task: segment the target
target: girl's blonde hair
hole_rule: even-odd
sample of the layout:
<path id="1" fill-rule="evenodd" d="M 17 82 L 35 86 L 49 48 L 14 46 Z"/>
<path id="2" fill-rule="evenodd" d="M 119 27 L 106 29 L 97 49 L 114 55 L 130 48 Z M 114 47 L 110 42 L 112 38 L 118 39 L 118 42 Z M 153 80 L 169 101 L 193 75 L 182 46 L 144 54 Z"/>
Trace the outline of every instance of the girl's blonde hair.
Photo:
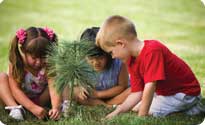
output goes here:
<path id="1" fill-rule="evenodd" d="M 57 43 L 57 37 L 55 33 L 54 32 L 52 37 L 50 37 L 50 34 L 44 29 L 43 28 L 29 27 L 29 28 L 25 30 L 25 39 L 23 36 L 23 43 L 21 43 L 22 41 L 22 39 L 21 39 L 16 35 L 11 42 L 11 44 L 9 54 L 9 60 L 12 65 L 12 73 L 11 73 L 15 81 L 19 83 L 23 81 L 24 75 L 24 64 L 22 56 L 22 52 L 24 54 L 30 54 L 35 57 L 40 58 L 45 58 L 48 52 L 49 46 L 50 45 L 54 43 Z M 21 44 L 20 46 L 18 45 Z"/>

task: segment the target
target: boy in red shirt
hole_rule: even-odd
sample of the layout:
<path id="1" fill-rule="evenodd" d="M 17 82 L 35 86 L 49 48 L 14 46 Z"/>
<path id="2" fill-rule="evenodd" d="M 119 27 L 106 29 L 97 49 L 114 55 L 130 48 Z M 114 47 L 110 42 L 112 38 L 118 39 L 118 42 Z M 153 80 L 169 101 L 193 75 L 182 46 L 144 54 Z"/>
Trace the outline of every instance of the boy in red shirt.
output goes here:
<path id="1" fill-rule="evenodd" d="M 120 16 L 112 16 L 105 20 L 98 33 L 96 40 L 96 44 L 104 50 L 112 55 L 112 58 L 118 58 L 127 64 L 130 75 L 131 85 L 131 90 L 132 92 L 123 103 L 117 107 L 114 111 L 105 117 L 110 118 L 120 113 L 125 112 L 131 109 L 138 112 L 138 116 L 145 116 L 150 114 L 154 116 L 165 116 L 171 113 L 176 112 L 183 111 L 190 115 L 198 114 L 205 111 L 205 107 L 200 103 L 201 97 L 200 95 L 201 91 L 199 83 L 188 65 L 181 59 L 174 54 L 165 46 L 156 40 L 150 40 L 140 41 L 137 37 L 137 35 L 134 24 L 128 19 L 124 17 Z"/>

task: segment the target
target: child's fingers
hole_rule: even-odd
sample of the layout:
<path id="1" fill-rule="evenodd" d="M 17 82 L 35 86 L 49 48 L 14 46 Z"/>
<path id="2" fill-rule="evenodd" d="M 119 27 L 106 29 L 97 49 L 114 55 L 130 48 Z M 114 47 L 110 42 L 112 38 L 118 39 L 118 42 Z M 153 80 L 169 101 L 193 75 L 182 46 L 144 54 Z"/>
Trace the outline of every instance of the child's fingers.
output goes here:
<path id="1" fill-rule="evenodd" d="M 51 119 L 56 120 L 59 118 L 59 112 L 56 111 L 56 112 L 53 111 L 50 117 Z"/>
<path id="2" fill-rule="evenodd" d="M 52 110 L 50 110 L 48 114 L 50 117 L 53 113 Z"/>
<path id="3" fill-rule="evenodd" d="M 79 97 L 83 100 L 86 100 L 87 99 L 87 95 L 83 92 L 81 92 L 81 96 Z"/>
<path id="4" fill-rule="evenodd" d="M 46 116 L 46 114 L 41 114 L 43 115 L 37 116 L 39 120 L 40 119 L 44 119 Z"/>
<path id="5" fill-rule="evenodd" d="M 89 92 L 85 89 L 84 88 L 84 93 L 87 95 L 85 96 L 89 96 Z"/>
<path id="6" fill-rule="evenodd" d="M 114 116 L 112 114 L 108 114 L 105 118 L 106 119 L 110 119 Z"/>
<path id="7" fill-rule="evenodd" d="M 58 120 L 60 118 L 60 114 L 59 110 L 55 109 L 51 109 L 49 112 L 49 115 L 50 119 L 54 120 Z"/>
<path id="8" fill-rule="evenodd" d="M 59 120 L 60 118 L 60 113 L 58 113 L 60 112 L 56 113 L 55 117 L 54 115 L 54 120 Z"/>
<path id="9" fill-rule="evenodd" d="M 81 89 L 82 92 L 88 95 L 89 95 L 89 92 L 87 90 L 87 88 L 86 90 L 83 86 Z"/>
<path id="10" fill-rule="evenodd" d="M 110 113 L 104 118 L 109 119 L 110 119 L 114 117 L 119 114 L 118 110 L 114 110 L 114 111 Z"/>
<path id="11" fill-rule="evenodd" d="M 46 117 L 47 113 L 45 110 L 41 113 L 41 114 L 37 116 L 39 118 L 37 119 L 42 119 Z"/>
<path id="12" fill-rule="evenodd" d="M 49 116 L 52 120 L 54 113 L 51 109 L 49 112 Z"/>
<path id="13" fill-rule="evenodd" d="M 87 97 L 89 94 L 89 93 L 85 88 L 81 88 L 81 92 L 83 92 Z"/>

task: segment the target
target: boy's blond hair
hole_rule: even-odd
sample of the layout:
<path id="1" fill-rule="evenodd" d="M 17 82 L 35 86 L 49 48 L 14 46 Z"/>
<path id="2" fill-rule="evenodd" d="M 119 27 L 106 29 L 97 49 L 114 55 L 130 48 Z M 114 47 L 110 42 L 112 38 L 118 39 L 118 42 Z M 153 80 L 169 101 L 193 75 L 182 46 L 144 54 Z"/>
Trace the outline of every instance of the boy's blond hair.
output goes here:
<path id="1" fill-rule="evenodd" d="M 137 37 L 137 32 L 136 32 L 134 23 L 132 22 L 128 19 L 124 17 L 117 15 L 113 15 L 115 16 L 111 16 L 105 20 L 98 33 L 96 39 L 96 43 L 97 45 L 102 47 L 102 45 L 106 45 L 111 46 L 115 44 L 114 41 L 118 39 L 125 39 L 129 41 L 130 40 L 132 40 Z"/>

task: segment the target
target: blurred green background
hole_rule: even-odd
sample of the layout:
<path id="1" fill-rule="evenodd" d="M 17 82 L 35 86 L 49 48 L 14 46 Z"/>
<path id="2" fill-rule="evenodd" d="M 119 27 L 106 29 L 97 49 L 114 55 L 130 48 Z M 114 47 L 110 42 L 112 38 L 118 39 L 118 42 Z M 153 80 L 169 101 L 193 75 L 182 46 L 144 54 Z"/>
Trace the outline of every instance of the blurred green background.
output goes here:
<path id="1" fill-rule="evenodd" d="M 205 82 L 205 8 L 200 0 L 148 0 L 150 1 L 142 0 L 105 0 L 101 1 L 95 0 L 4 0 L 0 5 L 0 71 L 7 71 L 9 43 L 14 36 L 17 29 L 20 28 L 25 28 L 32 26 L 42 27 L 47 26 L 54 29 L 60 39 L 72 40 L 77 39 L 83 30 L 88 27 L 95 26 L 100 26 L 101 24 L 108 16 L 116 14 L 128 17 L 134 22 L 135 22 L 140 39 L 156 39 L 160 40 L 170 48 L 175 53 L 186 61 L 193 70 L 203 87 Z"/>

